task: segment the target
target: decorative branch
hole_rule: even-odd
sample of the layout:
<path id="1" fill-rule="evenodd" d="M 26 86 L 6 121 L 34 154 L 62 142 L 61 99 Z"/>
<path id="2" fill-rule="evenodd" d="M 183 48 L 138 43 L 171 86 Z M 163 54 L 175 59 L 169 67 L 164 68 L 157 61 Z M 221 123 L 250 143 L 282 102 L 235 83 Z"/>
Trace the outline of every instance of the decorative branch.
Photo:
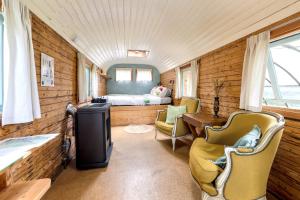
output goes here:
<path id="1" fill-rule="evenodd" d="M 215 96 L 218 97 L 219 97 L 220 90 L 224 87 L 224 80 L 215 79 L 214 82 L 214 88 Z"/>

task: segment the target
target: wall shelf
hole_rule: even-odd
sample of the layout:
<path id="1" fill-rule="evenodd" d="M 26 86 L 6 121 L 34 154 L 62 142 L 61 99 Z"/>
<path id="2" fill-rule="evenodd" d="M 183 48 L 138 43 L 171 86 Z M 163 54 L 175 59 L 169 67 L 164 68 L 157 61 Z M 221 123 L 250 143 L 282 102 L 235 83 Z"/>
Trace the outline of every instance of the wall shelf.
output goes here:
<path id="1" fill-rule="evenodd" d="M 106 79 L 104 80 L 108 80 L 112 78 L 111 77 L 107 75 L 103 74 L 100 74 L 100 77 Z"/>

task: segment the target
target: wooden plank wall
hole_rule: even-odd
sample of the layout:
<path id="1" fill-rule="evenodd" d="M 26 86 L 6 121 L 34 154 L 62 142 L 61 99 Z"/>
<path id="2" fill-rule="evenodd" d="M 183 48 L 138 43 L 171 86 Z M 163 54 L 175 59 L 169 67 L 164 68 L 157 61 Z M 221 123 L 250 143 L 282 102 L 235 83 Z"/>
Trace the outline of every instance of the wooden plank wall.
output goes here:
<path id="1" fill-rule="evenodd" d="M 77 64 L 77 50 L 68 43 L 54 31 L 44 23 L 36 16 L 32 14 L 32 33 L 36 67 L 39 93 L 41 106 L 42 118 L 30 123 L 14 125 L 10 125 L 0 128 L 0 140 L 5 138 L 32 135 L 53 132 L 63 133 L 67 130 L 72 130 L 70 127 L 72 123 L 65 117 L 65 109 L 68 102 L 71 102 L 76 105 L 77 99 L 77 72 L 76 68 Z M 58 137 L 60 138 L 46 145 L 19 165 L 10 170 L 9 182 L 13 183 L 19 180 L 30 180 L 35 178 L 50 177 L 54 177 L 56 173 L 60 169 L 62 153 L 61 148 L 62 137 Z M 41 52 L 45 53 L 55 58 L 55 87 L 40 87 L 40 66 Z"/>
<path id="2" fill-rule="evenodd" d="M 106 79 L 102 77 L 99 75 L 98 78 L 98 83 L 99 83 L 98 87 L 99 85 L 98 90 L 98 94 L 99 96 L 103 96 L 106 95 Z"/>
<path id="3" fill-rule="evenodd" d="M 154 124 L 157 116 L 157 111 L 160 110 L 165 110 L 167 107 L 167 105 L 150 105 L 146 106 L 112 106 L 111 109 L 111 125 L 114 126 L 121 126 L 133 124 Z"/>
<path id="4" fill-rule="evenodd" d="M 213 113 L 213 100 L 214 96 L 213 89 L 213 80 L 217 78 L 225 81 L 225 88 L 220 93 L 220 116 L 228 117 L 230 113 L 239 110 L 239 101 L 244 54 L 246 45 L 246 37 L 245 37 L 200 57 L 200 65 L 198 85 L 198 94 L 200 97 L 202 110 L 209 113 Z M 268 184 L 268 191 L 280 199 L 285 199 L 290 200 L 299 199 L 300 195 L 300 163 L 299 159 L 300 153 L 300 111 L 294 111 L 294 113 L 290 110 L 282 109 L 285 111 L 266 107 L 265 110 L 267 110 L 281 113 L 286 118 L 285 130 L 273 165 Z M 168 82 L 171 77 L 175 80 L 175 70 L 173 69 L 161 74 L 161 81 L 163 85 L 168 83 Z M 289 18 L 298 17 L 299 14 Z M 276 23 L 277 27 L 280 23 Z M 173 102 L 177 102 L 180 100 L 176 100 Z"/>
<path id="5" fill-rule="evenodd" d="M 175 69 L 170 69 L 172 70 L 168 70 L 168 71 L 161 74 L 160 77 L 161 84 L 164 86 L 172 89 L 172 98 L 173 104 L 177 105 L 178 103 L 179 105 L 180 100 L 176 99 L 175 98 L 175 86 L 176 88 L 175 84 L 171 85 L 170 86 L 170 81 L 174 81 L 175 83 L 176 77 Z"/>
<path id="6" fill-rule="evenodd" d="M 220 115 L 226 117 L 231 113 L 235 111 L 239 108 L 239 104 L 241 80 L 242 71 L 244 54 L 246 43 L 246 39 L 241 39 L 241 40 L 234 42 L 219 49 L 203 56 L 200 60 L 199 76 L 198 83 L 198 93 L 200 97 L 202 110 L 209 113 L 213 113 L 214 89 L 214 85 L 213 81 L 217 79 L 225 81 L 224 84 L 224 88 L 220 92 Z"/>
<path id="7" fill-rule="evenodd" d="M 283 136 L 277 152 L 277 154 L 273 164 L 268 184 L 269 191 L 273 193 L 281 199 L 294 200 L 300 198 L 300 135 L 300 112 L 294 110 L 288 111 L 284 109 L 265 107 L 264 110 L 276 112 L 282 114 L 285 118 L 286 122 Z"/>

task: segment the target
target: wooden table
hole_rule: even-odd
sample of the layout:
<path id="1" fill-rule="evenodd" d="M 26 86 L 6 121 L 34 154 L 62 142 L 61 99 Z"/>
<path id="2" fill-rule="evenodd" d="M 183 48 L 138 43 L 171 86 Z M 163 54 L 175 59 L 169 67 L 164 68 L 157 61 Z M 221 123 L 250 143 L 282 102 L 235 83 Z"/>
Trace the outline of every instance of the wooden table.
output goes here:
<path id="1" fill-rule="evenodd" d="M 196 114 L 184 114 L 183 116 L 183 120 L 187 123 L 190 130 L 194 137 L 194 138 L 199 137 L 204 137 L 205 133 L 204 132 L 204 127 L 207 126 L 223 126 L 227 121 L 227 119 L 220 117 L 214 117 L 213 115 L 205 113 L 198 113 Z"/>

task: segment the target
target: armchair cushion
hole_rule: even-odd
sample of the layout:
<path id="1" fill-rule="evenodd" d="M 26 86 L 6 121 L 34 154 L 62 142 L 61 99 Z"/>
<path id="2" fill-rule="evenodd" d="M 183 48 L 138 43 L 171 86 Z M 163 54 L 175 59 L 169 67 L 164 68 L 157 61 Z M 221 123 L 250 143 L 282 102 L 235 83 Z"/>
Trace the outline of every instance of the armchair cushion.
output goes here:
<path id="1" fill-rule="evenodd" d="M 253 148 L 257 145 L 261 135 L 261 131 L 259 127 L 256 125 L 254 125 L 253 129 L 250 131 L 245 135 L 238 140 L 232 147 L 235 148 Z M 218 159 L 214 161 L 214 165 L 215 164 L 224 169 L 227 163 L 226 156 L 224 155 L 218 158 Z"/>
<path id="2" fill-rule="evenodd" d="M 224 145 L 220 145 L 210 144 L 206 142 L 204 138 L 197 138 L 193 143 L 191 148 L 190 151 L 190 156 L 189 165 L 193 176 L 199 184 L 200 183 L 205 183 L 207 184 L 212 183 L 222 170 L 221 168 L 220 168 L 211 161 L 216 159 L 224 154 Z"/>
<path id="3" fill-rule="evenodd" d="M 186 112 L 189 113 L 196 113 L 198 108 L 199 100 L 197 99 L 183 97 L 181 100 L 180 106 L 181 105 L 186 105 Z"/>
<path id="4" fill-rule="evenodd" d="M 174 124 L 175 123 L 175 119 L 178 115 L 182 115 L 182 114 L 186 113 L 186 108 L 188 108 L 184 105 L 185 106 L 174 106 L 168 105 L 167 112 L 167 114 L 166 123 L 170 124 Z"/>
<path id="5" fill-rule="evenodd" d="M 162 121 L 155 121 L 155 125 L 158 129 L 162 131 L 166 134 L 171 136 L 172 135 L 172 131 L 174 126 L 173 124 L 168 124 Z"/>

